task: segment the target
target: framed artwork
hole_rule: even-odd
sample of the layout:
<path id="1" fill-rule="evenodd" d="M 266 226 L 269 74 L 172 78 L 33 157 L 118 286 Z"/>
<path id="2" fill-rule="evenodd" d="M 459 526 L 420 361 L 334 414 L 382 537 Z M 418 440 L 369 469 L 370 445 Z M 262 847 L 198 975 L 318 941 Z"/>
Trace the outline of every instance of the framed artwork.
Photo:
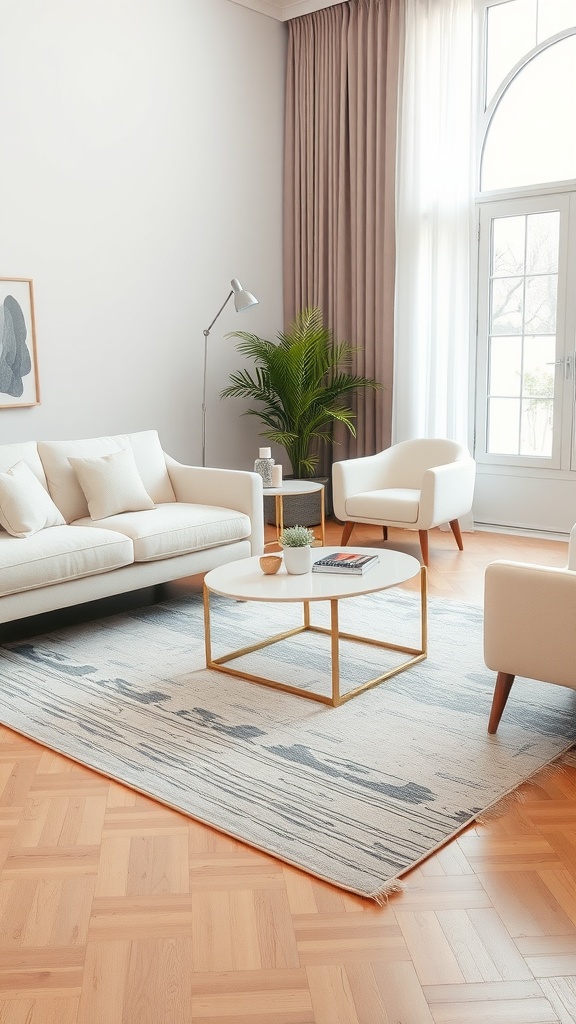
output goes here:
<path id="1" fill-rule="evenodd" d="M 36 345 L 32 280 L 23 278 L 0 278 L 0 409 L 32 406 L 40 403 Z"/>

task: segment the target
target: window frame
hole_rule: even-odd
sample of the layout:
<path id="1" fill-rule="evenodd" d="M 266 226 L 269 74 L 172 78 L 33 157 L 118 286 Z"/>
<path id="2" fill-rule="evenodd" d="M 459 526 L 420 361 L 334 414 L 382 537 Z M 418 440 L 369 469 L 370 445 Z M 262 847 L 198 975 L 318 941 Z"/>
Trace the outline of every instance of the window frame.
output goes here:
<path id="1" fill-rule="evenodd" d="M 557 341 L 556 358 L 573 358 L 575 309 L 568 308 L 567 283 L 576 268 L 576 177 L 537 184 L 481 191 L 482 166 L 487 136 L 498 106 L 510 84 L 525 67 L 545 50 L 562 40 L 576 34 L 576 25 L 564 29 L 538 43 L 520 59 L 506 75 L 486 106 L 486 54 L 488 31 L 488 10 L 511 0 L 475 0 L 476 72 L 475 102 L 476 108 L 476 159 L 475 175 L 476 241 L 473 264 L 476 279 L 475 324 L 472 341 L 473 349 L 471 364 L 473 375 L 473 440 L 474 454 L 478 463 L 519 472 L 523 469 L 569 473 L 576 469 L 576 379 L 569 383 L 556 374 L 553 407 L 559 403 L 560 414 L 555 423 L 551 458 L 487 453 L 489 306 L 490 255 L 491 236 L 486 238 L 485 220 L 491 216 L 485 207 L 508 206 L 510 211 L 497 216 L 519 215 L 549 209 L 565 209 L 561 215 L 559 262 L 565 269 L 565 281 L 559 280 L 556 333 Z M 558 338 L 562 347 L 558 350 Z"/>

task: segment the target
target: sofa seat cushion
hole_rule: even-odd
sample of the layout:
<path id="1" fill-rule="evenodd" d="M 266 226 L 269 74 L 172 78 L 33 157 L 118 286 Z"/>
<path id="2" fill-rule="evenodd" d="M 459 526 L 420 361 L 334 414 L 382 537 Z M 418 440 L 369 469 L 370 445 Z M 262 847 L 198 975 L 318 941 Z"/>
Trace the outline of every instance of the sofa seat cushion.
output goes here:
<path id="1" fill-rule="evenodd" d="M 116 531 L 131 538 L 134 548 L 134 561 L 139 562 L 152 561 L 230 543 L 249 537 L 251 533 L 251 522 L 248 516 L 237 511 L 219 507 L 178 502 L 158 504 L 155 510 L 124 513 L 98 521 L 98 528 Z M 89 527 L 93 525 L 90 518 L 82 518 L 73 524 L 78 527 Z"/>
<path id="2" fill-rule="evenodd" d="M 384 489 L 369 491 L 353 495 L 346 500 L 346 514 L 353 518 L 357 517 L 363 520 L 389 520 L 404 524 L 409 523 L 416 523 L 418 519 L 420 498 L 421 493 L 419 489 L 403 488 L 388 488 Z"/>
<path id="3" fill-rule="evenodd" d="M 112 570 L 134 562 L 132 541 L 124 535 L 92 526 L 90 530 L 63 525 L 50 528 L 25 539 L 15 538 L 5 533 L 0 533 L 0 597 Z"/>

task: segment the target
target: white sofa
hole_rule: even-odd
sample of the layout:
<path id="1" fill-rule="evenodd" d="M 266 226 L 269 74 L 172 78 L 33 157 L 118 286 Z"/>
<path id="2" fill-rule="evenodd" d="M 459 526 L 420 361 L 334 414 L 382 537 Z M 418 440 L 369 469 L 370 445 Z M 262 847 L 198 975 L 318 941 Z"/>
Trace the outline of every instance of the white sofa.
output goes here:
<path id="1" fill-rule="evenodd" d="M 157 584 L 200 573 L 227 562 L 262 553 L 264 541 L 262 478 L 251 472 L 185 466 L 164 453 L 156 430 L 64 442 L 26 442 L 0 446 L 0 623 Z M 101 493 L 94 494 L 94 486 L 102 482 Z M 125 504 L 133 510 L 120 511 Z"/>

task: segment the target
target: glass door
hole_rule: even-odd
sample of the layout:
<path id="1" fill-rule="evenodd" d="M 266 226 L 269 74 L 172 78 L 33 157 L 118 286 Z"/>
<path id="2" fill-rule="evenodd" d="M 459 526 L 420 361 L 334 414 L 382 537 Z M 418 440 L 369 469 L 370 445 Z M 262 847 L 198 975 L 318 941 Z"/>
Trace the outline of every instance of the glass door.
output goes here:
<path id="1" fill-rule="evenodd" d="M 576 288 L 567 288 L 570 277 L 574 280 L 570 256 L 574 249 L 573 196 L 565 194 L 484 203 L 480 208 L 476 458 L 482 463 L 555 469 L 576 469 L 574 399 L 575 394 L 574 311 Z"/>

